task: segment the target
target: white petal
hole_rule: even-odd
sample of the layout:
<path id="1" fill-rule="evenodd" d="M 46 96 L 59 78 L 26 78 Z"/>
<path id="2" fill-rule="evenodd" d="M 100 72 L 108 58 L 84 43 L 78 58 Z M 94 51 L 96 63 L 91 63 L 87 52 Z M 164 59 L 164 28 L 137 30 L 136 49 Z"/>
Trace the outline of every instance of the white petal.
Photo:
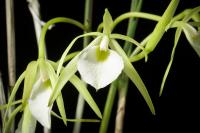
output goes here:
<path id="1" fill-rule="evenodd" d="M 124 66 L 123 60 L 122 59 L 115 51 L 111 50 L 109 50 L 110 53 L 107 58 L 103 61 L 98 61 L 96 56 L 96 52 L 97 46 L 93 46 L 93 47 L 84 52 L 80 57 L 80 58 L 77 64 L 78 71 L 80 72 L 81 76 L 84 81 L 92 86 L 97 89 L 97 90 L 106 86 L 115 80 L 120 74 Z"/>
<path id="2" fill-rule="evenodd" d="M 41 78 L 40 77 L 33 87 L 29 101 L 29 105 L 30 111 L 37 121 L 39 121 L 44 127 L 49 128 L 51 127 L 51 114 L 50 116 L 51 111 L 51 107 L 48 107 L 48 103 L 52 90 L 50 85 L 44 82 L 43 83 Z"/>

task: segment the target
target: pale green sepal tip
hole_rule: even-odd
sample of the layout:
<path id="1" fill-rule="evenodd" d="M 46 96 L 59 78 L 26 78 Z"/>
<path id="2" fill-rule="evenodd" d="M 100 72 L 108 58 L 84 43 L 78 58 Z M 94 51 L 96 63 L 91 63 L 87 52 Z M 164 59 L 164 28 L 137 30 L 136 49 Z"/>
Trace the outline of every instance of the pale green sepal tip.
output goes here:
<path id="1" fill-rule="evenodd" d="M 110 34 L 112 29 L 113 23 L 112 17 L 108 10 L 109 9 L 105 9 L 105 12 L 103 18 L 103 28 L 104 26 L 103 32 L 107 35 L 109 35 Z"/>

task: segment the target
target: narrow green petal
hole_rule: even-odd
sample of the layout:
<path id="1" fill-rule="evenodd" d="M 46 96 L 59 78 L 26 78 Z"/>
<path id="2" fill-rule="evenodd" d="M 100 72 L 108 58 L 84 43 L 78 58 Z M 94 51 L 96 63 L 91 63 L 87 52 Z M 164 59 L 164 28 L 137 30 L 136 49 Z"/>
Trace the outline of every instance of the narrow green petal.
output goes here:
<path id="1" fill-rule="evenodd" d="M 172 51 L 170 60 L 167 67 L 164 75 L 162 81 L 160 89 L 159 96 L 161 96 L 162 95 L 165 83 L 170 70 L 174 57 L 176 48 L 178 43 L 179 37 L 180 39 L 181 31 L 182 31 L 181 28 L 177 28 L 175 35 L 175 37 L 173 49 Z"/>
<path id="2" fill-rule="evenodd" d="M 111 33 L 110 38 L 115 39 L 119 39 L 130 42 L 130 43 L 134 44 L 142 50 L 143 50 L 143 52 L 145 55 L 145 60 L 147 60 L 147 53 L 142 45 L 138 42 L 132 38 L 131 37 L 119 34 L 112 34 Z"/>
<path id="3" fill-rule="evenodd" d="M 70 81 L 76 88 L 86 101 L 96 114 L 99 118 L 102 118 L 102 115 L 97 105 L 90 94 L 86 87 L 84 82 L 79 79 L 76 75 L 73 75 L 70 79 Z"/>
<path id="4" fill-rule="evenodd" d="M 26 74 L 26 71 L 22 73 L 16 82 L 13 89 L 12 90 L 11 94 L 9 98 L 6 111 L 4 117 L 4 123 L 5 121 L 8 113 L 8 109 L 9 111 L 11 104 L 12 106 L 12 102 L 20 85 L 24 78 Z"/>
<path id="5" fill-rule="evenodd" d="M 3 129 L 3 133 L 10 133 L 10 127 L 13 120 L 18 112 L 22 109 L 22 105 L 19 105 L 18 107 L 14 109 L 10 116 L 8 120 L 5 124 Z"/>
<path id="6" fill-rule="evenodd" d="M 67 119 L 65 110 L 64 103 L 62 95 L 62 93 L 60 93 L 60 94 L 56 100 L 59 111 L 63 121 L 66 126 L 67 124 L 67 120 L 66 122 Z"/>
<path id="7" fill-rule="evenodd" d="M 34 83 L 35 83 L 35 81 L 37 74 L 38 62 L 34 61 L 30 62 L 32 63 L 29 63 L 26 69 L 26 73 L 24 83 L 24 87 L 22 99 L 22 104 L 25 105 L 27 101 L 30 96 L 31 91 Z"/>
<path id="8" fill-rule="evenodd" d="M 58 79 L 51 95 L 49 100 L 49 104 L 47 105 L 52 105 L 53 103 L 60 94 L 62 89 L 64 86 L 75 73 L 76 73 L 77 69 L 76 65 L 79 57 L 78 56 L 78 55 L 70 61 L 65 68 L 64 67 Z"/>
<path id="9" fill-rule="evenodd" d="M 36 125 L 36 119 L 34 118 L 33 117 L 29 109 L 28 105 L 27 105 L 24 110 L 24 114 L 22 118 L 23 118 L 22 127 L 22 132 L 20 133 L 35 133 Z"/>
<path id="10" fill-rule="evenodd" d="M 56 84 L 58 78 L 53 67 L 49 62 L 45 62 L 45 67 L 49 76 L 51 83 L 51 84 L 53 87 L 54 88 Z M 62 95 L 60 92 L 60 94 L 56 100 L 59 111 L 61 115 L 63 121 L 66 126 L 67 122 L 66 120 L 67 118 L 66 116 L 64 104 Z"/>
<path id="11" fill-rule="evenodd" d="M 147 104 L 148 105 L 150 110 L 151 110 L 152 114 L 155 114 L 155 110 L 151 99 L 145 85 L 139 75 L 135 69 L 132 65 L 127 56 L 123 50 L 120 46 L 117 41 L 113 40 L 112 39 L 110 46 L 113 50 L 114 49 L 120 54 L 124 61 L 124 71 L 125 73 L 135 85 L 145 100 Z"/>
<path id="12" fill-rule="evenodd" d="M 50 80 L 51 81 L 51 85 L 54 87 L 56 84 L 58 78 L 55 72 L 54 68 L 49 62 L 45 61 L 45 64 L 44 64 Z"/>

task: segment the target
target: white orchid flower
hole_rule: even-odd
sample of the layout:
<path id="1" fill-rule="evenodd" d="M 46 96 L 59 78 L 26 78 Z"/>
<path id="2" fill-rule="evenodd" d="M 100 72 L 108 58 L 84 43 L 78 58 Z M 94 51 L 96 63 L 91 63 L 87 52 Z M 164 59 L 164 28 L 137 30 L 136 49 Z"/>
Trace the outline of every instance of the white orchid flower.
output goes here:
<path id="1" fill-rule="evenodd" d="M 106 8 L 105 13 L 103 19 L 103 29 L 104 27 L 103 33 L 100 35 L 101 39 L 99 43 L 99 41 L 94 45 L 88 48 L 82 52 L 77 63 L 77 68 L 81 76 L 84 81 L 92 86 L 97 90 L 98 90 L 105 87 L 117 79 L 117 78 L 121 73 L 124 67 L 124 63 L 122 58 L 118 53 L 113 50 L 109 49 L 109 45 L 111 41 L 110 35 L 111 35 L 113 21 L 111 16 L 108 10 Z"/>
<path id="2" fill-rule="evenodd" d="M 83 80 L 87 83 L 94 87 L 94 88 L 98 90 L 98 89 L 103 88 L 112 82 L 119 76 L 122 71 L 124 67 L 123 59 L 119 55 L 117 52 L 108 48 L 109 43 L 109 39 L 107 35 L 103 36 L 99 46 L 97 45 L 93 46 L 89 48 L 84 52 L 80 55 L 79 61 L 77 63 L 77 68 L 80 73 Z"/>
<path id="3" fill-rule="evenodd" d="M 44 81 L 43 81 L 42 77 L 39 77 L 33 86 L 33 87 L 28 103 L 29 108 L 31 113 L 36 120 L 43 126 L 47 128 L 50 128 L 51 126 L 51 110 L 52 106 L 50 106 L 49 108 L 48 103 L 52 90 L 52 88 L 50 82 L 47 82 L 50 80 Z"/>

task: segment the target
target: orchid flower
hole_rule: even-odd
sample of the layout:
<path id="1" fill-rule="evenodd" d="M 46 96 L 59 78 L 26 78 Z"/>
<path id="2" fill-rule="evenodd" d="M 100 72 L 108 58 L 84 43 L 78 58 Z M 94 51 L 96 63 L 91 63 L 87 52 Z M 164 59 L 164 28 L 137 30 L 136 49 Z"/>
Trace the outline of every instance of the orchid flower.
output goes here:
<path id="1" fill-rule="evenodd" d="M 121 73 L 124 67 L 124 62 L 122 58 L 116 51 L 109 48 L 111 43 L 115 38 L 120 39 L 124 39 L 125 36 L 123 36 L 119 34 L 111 34 L 113 23 L 112 17 L 111 16 L 108 10 L 106 8 L 105 13 L 103 19 L 103 33 L 99 35 L 101 37 L 100 42 L 97 43 L 93 46 L 84 51 L 79 57 L 77 64 L 77 68 L 81 76 L 84 81 L 92 86 L 97 90 L 98 90 L 105 87 L 114 81 Z"/>
<path id="2" fill-rule="evenodd" d="M 84 81 L 92 86 L 97 90 L 105 87 L 114 81 L 121 74 L 122 70 L 130 79 L 136 86 L 144 98 L 148 105 L 152 113 L 155 114 L 155 112 L 153 104 L 146 88 L 142 80 L 137 72 L 130 62 L 129 58 L 119 44 L 116 39 L 119 39 L 125 41 L 131 42 L 131 44 L 134 44 L 143 50 L 145 55 L 145 59 L 147 59 L 146 53 L 141 45 L 135 40 L 130 37 L 121 34 L 117 34 L 111 33 L 114 27 L 114 22 L 108 10 L 106 8 L 103 18 L 103 33 L 99 32 L 91 32 L 80 35 L 73 39 L 64 52 L 60 58 L 58 67 L 56 71 L 59 76 L 58 80 L 53 90 L 52 94 L 50 98 L 49 105 L 53 103 L 59 95 L 65 84 L 74 76 L 77 71 L 80 73 L 81 77 Z M 78 39 L 82 37 L 86 37 L 87 36 L 96 36 L 96 38 L 86 47 L 78 54 L 61 70 L 62 66 L 63 66 L 64 60 L 67 55 L 72 47 Z M 96 112 L 96 107 L 91 106 L 91 108 Z"/>
<path id="3" fill-rule="evenodd" d="M 109 49 L 108 46 L 110 41 L 107 35 L 103 36 L 99 46 L 96 46 L 96 45 L 88 49 L 80 55 L 80 57 L 77 63 L 77 68 L 80 73 L 83 80 L 87 83 L 91 85 L 98 90 L 98 89 L 102 88 L 106 86 L 112 82 L 119 76 L 122 71 L 124 67 L 123 59 L 121 57 L 118 53 L 113 50 Z"/>
<path id="4" fill-rule="evenodd" d="M 37 77 L 32 89 L 29 100 L 28 101 L 28 106 L 30 110 L 31 113 L 36 120 L 41 123 L 44 127 L 49 128 L 51 127 L 51 110 L 52 106 L 50 106 L 49 108 L 48 103 L 52 90 L 52 86 L 49 80 L 49 77 L 46 77 L 47 79 L 44 78 L 42 74 L 42 72 L 40 72 L 37 76 Z"/>
<path id="5" fill-rule="evenodd" d="M 19 78 L 16 83 L 14 87 L 8 102 L 6 113 L 7 114 L 8 109 L 9 109 L 19 87 L 23 80 L 24 78 L 24 88 L 21 103 L 16 110 L 13 111 L 13 115 L 7 121 L 5 116 L 4 121 L 4 126 L 5 124 L 4 132 L 7 133 L 9 129 L 10 122 L 11 122 L 13 117 L 21 110 L 23 111 L 23 116 L 20 121 L 18 125 L 18 130 L 17 128 L 16 132 L 25 133 L 29 132 L 32 133 L 35 131 L 37 121 L 43 126 L 47 128 L 51 128 L 51 112 L 53 104 L 49 106 L 48 103 L 50 96 L 52 92 L 52 89 L 55 84 L 57 79 L 56 76 L 54 69 L 50 63 L 47 60 L 43 59 L 38 59 L 37 61 L 33 61 L 29 63 L 26 69 Z M 66 114 L 65 114 L 62 96 L 61 94 L 56 101 L 57 101 L 58 107 L 63 120 L 65 120 L 65 124 L 66 122 Z"/>

